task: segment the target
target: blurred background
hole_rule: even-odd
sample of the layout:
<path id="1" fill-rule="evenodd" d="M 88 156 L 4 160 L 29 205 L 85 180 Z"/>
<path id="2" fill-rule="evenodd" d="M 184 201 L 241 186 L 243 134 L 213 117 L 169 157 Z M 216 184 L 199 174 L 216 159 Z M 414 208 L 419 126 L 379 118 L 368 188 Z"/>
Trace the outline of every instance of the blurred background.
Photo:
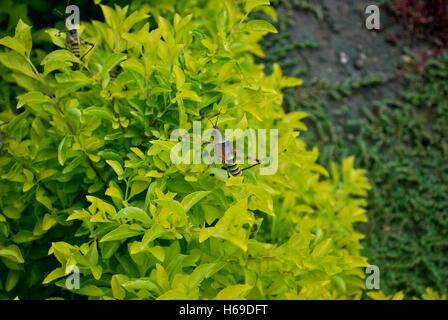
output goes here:
<path id="1" fill-rule="evenodd" d="M 359 230 L 365 234 L 364 255 L 381 268 L 381 287 L 386 294 L 401 290 L 410 295 L 421 295 L 428 286 L 442 293 L 448 293 L 448 24 L 448 0 L 386 0 L 380 1 L 346 0 L 270 0 L 277 10 L 277 16 L 263 17 L 272 20 L 280 32 L 266 37 L 263 44 L 266 55 L 258 58 L 270 72 L 273 63 L 280 63 L 286 75 L 304 78 L 304 86 L 286 91 L 284 105 L 286 110 L 300 110 L 309 113 L 307 123 L 309 130 L 301 135 L 312 146 L 317 145 L 321 151 L 320 163 L 327 165 L 333 161 L 341 162 L 348 155 L 356 155 L 357 166 L 365 168 L 374 187 L 370 193 L 368 210 L 369 222 L 359 226 Z M 13 34 L 17 21 L 21 19 L 32 25 L 34 33 L 46 27 L 56 27 L 63 30 L 63 20 L 55 11 L 65 12 L 66 1 L 26 0 L 0 0 L 0 37 Z M 93 0 L 79 0 L 70 2 L 81 7 L 81 20 L 102 19 L 100 7 L 93 5 Z M 373 4 L 381 9 L 381 29 L 377 31 L 365 28 L 366 7 Z M 17 92 L 0 85 L 0 106 L 15 108 Z M 131 9 L 148 0 L 129 1 L 101 1 L 107 4 L 130 5 Z M 43 41 L 35 44 L 35 54 L 51 44 Z M 0 66 L 1 81 L 8 81 L 8 76 L 4 68 Z M 198 0 L 198 5 L 207 0 Z"/>

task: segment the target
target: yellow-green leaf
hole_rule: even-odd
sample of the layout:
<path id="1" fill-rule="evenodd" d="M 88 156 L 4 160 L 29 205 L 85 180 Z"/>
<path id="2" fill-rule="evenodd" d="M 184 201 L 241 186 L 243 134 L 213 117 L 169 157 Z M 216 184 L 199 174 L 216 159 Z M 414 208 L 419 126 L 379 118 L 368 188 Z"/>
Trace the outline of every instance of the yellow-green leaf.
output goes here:
<path id="1" fill-rule="evenodd" d="M 210 191 L 198 191 L 190 194 L 185 197 L 184 198 L 181 203 L 184 208 L 185 212 L 188 212 L 193 206 L 204 198 L 212 192 Z"/>
<path id="2" fill-rule="evenodd" d="M 245 10 L 247 14 L 251 12 L 251 11 L 257 7 L 271 4 L 269 0 L 247 0 L 245 6 Z"/>
<path id="3" fill-rule="evenodd" d="M 148 225 L 151 223 L 151 219 L 147 213 L 143 210 L 137 207 L 128 207 L 121 209 L 118 213 L 116 217 L 120 219 L 136 220 Z"/>
<path id="4" fill-rule="evenodd" d="M 124 171 L 123 173 L 123 169 L 121 165 L 118 161 L 112 160 L 106 160 L 106 161 L 112 168 L 115 172 L 119 178 L 119 179 L 122 178 Z"/>
<path id="5" fill-rule="evenodd" d="M 219 292 L 215 298 L 217 300 L 242 300 L 245 298 L 252 288 L 252 286 L 248 285 L 234 285 L 223 289 Z"/>
<path id="6" fill-rule="evenodd" d="M 65 276 L 65 268 L 57 268 L 48 274 L 43 281 L 43 284 L 47 284 L 55 280 Z"/>
<path id="7" fill-rule="evenodd" d="M 10 245 L 1 249 L 0 250 L 0 257 L 2 257 L 17 263 L 24 263 L 24 260 L 19 247 L 15 245 Z"/>
<path id="8" fill-rule="evenodd" d="M 122 240 L 132 237 L 136 236 L 142 233 L 141 231 L 133 230 L 130 228 L 132 227 L 126 224 L 123 224 L 118 227 L 110 232 L 103 236 L 100 242 L 105 242 L 109 241 Z"/>
<path id="9" fill-rule="evenodd" d="M 38 188 L 36 194 L 36 200 L 43 205 L 49 210 L 51 211 L 53 208 L 51 199 L 45 195 L 43 189 Z"/>
<path id="10" fill-rule="evenodd" d="M 278 32 L 276 28 L 273 25 L 266 21 L 262 20 L 251 20 L 244 25 L 244 30 L 246 30 L 252 32 L 261 32 L 276 33 Z"/>

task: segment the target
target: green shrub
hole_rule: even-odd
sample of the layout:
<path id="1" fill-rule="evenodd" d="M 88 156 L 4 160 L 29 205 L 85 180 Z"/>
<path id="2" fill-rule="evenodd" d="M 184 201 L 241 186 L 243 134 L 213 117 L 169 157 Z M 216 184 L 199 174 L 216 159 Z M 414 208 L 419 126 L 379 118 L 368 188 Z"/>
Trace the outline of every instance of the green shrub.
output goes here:
<path id="1" fill-rule="evenodd" d="M 84 64 L 63 47 L 47 54 L 33 53 L 30 27 L 19 21 L 14 38 L 6 37 L 0 41 L 7 49 L 0 53 L 0 62 L 11 71 L 16 84 L 26 92 L 18 98 L 19 114 L 5 108 L 1 114 L 3 143 L 0 156 L 0 295 L 4 298 L 86 297 L 109 299 L 212 299 L 273 299 L 277 298 L 300 299 L 361 298 L 364 286 L 364 267 L 368 263 L 360 254 L 360 233 L 355 232 L 354 224 L 365 219 L 365 198 L 369 185 L 362 170 L 353 169 L 353 158 L 331 167 L 331 176 L 316 161 L 319 155 L 316 148 L 309 150 L 296 131 L 306 129 L 301 121 L 306 114 L 296 112 L 285 114 L 282 109 L 282 88 L 301 84 L 298 79 L 284 77 L 277 65 L 269 76 L 264 73 L 264 66 L 254 62 L 254 56 L 264 55 L 258 43 L 264 34 L 276 31 L 268 22 L 248 19 L 251 10 L 264 10 L 269 13 L 269 7 L 259 7 L 269 1 L 190 1 L 159 1 L 152 6 L 142 5 L 137 11 L 128 12 L 127 8 L 101 6 L 106 22 L 95 21 L 83 23 L 82 38 L 96 45 Z M 221 168 L 204 165 L 175 165 L 171 163 L 169 135 L 176 128 L 190 129 L 192 121 L 221 110 L 220 126 L 224 128 L 277 128 L 279 132 L 279 170 L 275 176 L 260 176 L 257 171 L 246 171 L 243 178 L 229 178 Z M 68 290 L 64 278 L 71 273 L 75 265 L 81 270 L 81 289 Z M 120 63 L 123 70 L 116 79 L 110 79 L 109 72 Z M 64 46 L 55 29 L 49 32 L 55 45 Z M 73 64 L 81 64 L 80 70 L 72 70 Z"/>

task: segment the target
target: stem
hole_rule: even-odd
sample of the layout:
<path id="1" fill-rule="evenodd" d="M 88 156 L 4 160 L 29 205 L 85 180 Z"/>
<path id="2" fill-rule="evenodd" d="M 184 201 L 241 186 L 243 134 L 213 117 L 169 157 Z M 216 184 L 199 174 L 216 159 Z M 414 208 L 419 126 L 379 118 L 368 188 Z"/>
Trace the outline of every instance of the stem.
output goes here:
<path id="1" fill-rule="evenodd" d="M 103 177 L 98 171 L 93 162 L 88 156 L 86 156 L 88 160 L 90 166 L 93 171 L 94 171 L 98 178 L 100 178 L 105 185 L 107 184 L 105 179 Z"/>
<path id="2" fill-rule="evenodd" d="M 47 93 L 47 94 L 52 100 L 56 108 L 62 117 L 64 121 L 69 129 L 72 135 L 75 135 L 76 133 L 74 129 L 70 123 L 69 123 L 65 117 L 65 115 L 59 103 L 51 89 L 46 82 L 42 76 L 28 57 L 26 59 L 29 64 L 39 79 Z"/>
<path id="3" fill-rule="evenodd" d="M 24 168 L 30 171 L 33 175 L 36 180 L 35 186 L 38 188 L 41 187 L 51 196 L 54 196 L 58 198 L 59 199 L 58 195 L 57 195 L 52 191 L 41 181 L 37 179 L 38 175 L 38 171 L 36 171 L 33 167 L 28 165 L 29 164 L 24 163 L 17 158 L 13 155 L 12 154 L 13 159 L 19 164 Z M 24 195 L 24 196 L 30 193 L 26 192 Z"/>
<path id="4" fill-rule="evenodd" d="M 52 100 L 56 108 L 61 115 L 70 131 L 72 135 L 75 135 L 76 133 L 74 129 L 65 117 L 65 115 L 58 101 L 48 85 L 42 76 L 35 67 L 28 57 L 26 59 L 27 61 L 30 65 L 35 73 L 38 77 L 40 81 L 43 85 L 47 92 L 47 93 Z M 94 165 L 91 159 L 87 156 L 88 161 L 90 166 L 97 176 L 99 178 L 103 181 L 102 182 L 106 184 L 105 180 L 98 171 Z"/>
<path id="5" fill-rule="evenodd" d="M 125 183 L 126 183 L 125 198 L 125 199 L 126 204 L 128 200 L 129 186 L 129 181 L 128 179 L 124 179 Z"/>
<path id="6" fill-rule="evenodd" d="M 247 18 L 249 14 L 247 12 L 243 17 L 232 29 L 229 35 L 229 37 L 233 35 L 239 28 L 241 25 Z"/>

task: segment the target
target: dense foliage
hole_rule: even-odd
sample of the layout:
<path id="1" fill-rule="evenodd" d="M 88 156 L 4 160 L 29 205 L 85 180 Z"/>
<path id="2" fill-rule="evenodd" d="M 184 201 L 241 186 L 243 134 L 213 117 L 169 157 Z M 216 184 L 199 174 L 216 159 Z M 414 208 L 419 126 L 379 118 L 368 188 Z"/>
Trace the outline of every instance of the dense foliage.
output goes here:
<path id="1" fill-rule="evenodd" d="M 355 223 L 365 220 L 364 205 L 369 184 L 362 170 L 353 169 L 353 157 L 331 166 L 331 175 L 316 162 L 319 155 L 316 148 L 309 150 L 296 131 L 305 129 L 302 112 L 283 113 L 281 89 L 301 84 L 298 79 L 284 77 L 278 64 L 268 76 L 263 65 L 255 63 L 254 56 L 263 56 L 259 41 L 265 33 L 276 31 L 268 22 L 248 18 L 251 12 L 261 10 L 273 16 L 267 0 L 236 1 L 228 0 L 174 2 L 166 0 L 140 6 L 132 12 L 126 7 L 101 6 L 105 21 L 83 22 L 81 36 L 96 46 L 83 62 L 65 48 L 64 39 L 55 28 L 46 31 L 58 49 L 48 52 L 32 49 L 33 41 L 45 41 L 45 32 L 32 32 L 31 27 L 20 20 L 14 34 L 0 40 L 5 49 L 0 55 L 0 62 L 7 71 L 2 80 L 24 92 L 18 98 L 17 111 L 9 107 L 5 98 L 1 106 L 2 147 L 0 153 L 0 295 L 4 298 L 88 297 L 109 299 L 242 298 L 264 299 L 283 298 L 361 298 L 364 286 L 364 267 L 368 262 L 359 254 L 362 235 L 354 230 Z M 225 171 L 214 165 L 172 165 L 169 155 L 172 143 L 167 140 L 173 128 L 190 128 L 192 121 L 219 112 L 221 127 L 279 128 L 279 172 L 273 176 L 260 176 L 257 170 L 246 172 L 244 178 L 228 178 Z M 73 269 L 75 265 L 81 270 L 81 289 L 67 290 L 64 279 Z M 119 64 L 123 69 L 116 79 L 110 79 L 110 73 Z M 204 119 L 203 126 L 211 126 Z"/>

